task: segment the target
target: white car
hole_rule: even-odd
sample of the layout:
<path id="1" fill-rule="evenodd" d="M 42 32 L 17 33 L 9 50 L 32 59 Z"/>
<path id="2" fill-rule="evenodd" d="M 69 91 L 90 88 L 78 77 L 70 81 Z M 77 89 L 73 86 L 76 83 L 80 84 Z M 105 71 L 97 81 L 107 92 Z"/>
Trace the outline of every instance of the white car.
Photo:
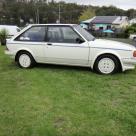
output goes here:
<path id="1" fill-rule="evenodd" d="M 5 53 L 13 57 L 20 67 L 24 68 L 28 68 L 32 67 L 36 63 L 43 63 L 58 64 L 65 65 L 80 66 L 89 67 L 101 74 L 111 74 L 116 72 L 120 70 L 123 71 L 130 69 L 134 69 L 136 62 L 136 48 L 131 45 L 119 42 L 101 39 L 96 39 L 89 33 L 80 26 L 79 25 L 69 24 L 39 24 L 35 25 L 30 25 L 24 29 L 10 40 L 7 43 L 7 48 Z"/>
<path id="2" fill-rule="evenodd" d="M 0 25 L 0 30 L 5 29 L 6 30 L 8 34 L 8 38 L 10 38 L 15 35 L 20 31 L 22 30 L 19 28 L 19 27 L 11 25 Z"/>
<path id="3" fill-rule="evenodd" d="M 136 34 L 130 34 L 130 37 L 129 38 L 135 41 L 136 41 Z"/>

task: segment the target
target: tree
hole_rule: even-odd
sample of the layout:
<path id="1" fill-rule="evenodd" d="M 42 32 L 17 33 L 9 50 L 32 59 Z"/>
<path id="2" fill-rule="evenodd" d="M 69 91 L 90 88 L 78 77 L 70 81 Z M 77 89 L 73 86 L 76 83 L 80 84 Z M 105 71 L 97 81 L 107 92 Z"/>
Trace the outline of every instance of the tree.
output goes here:
<path id="1" fill-rule="evenodd" d="M 29 23 L 37 23 L 35 22 L 44 23 L 56 23 L 56 20 L 58 20 L 60 14 L 61 22 L 62 23 L 79 23 L 79 21 L 81 21 L 86 20 L 95 16 L 95 15 L 100 16 L 122 16 L 124 15 L 129 17 L 129 19 L 134 18 L 136 17 L 136 10 L 134 9 L 133 9 L 126 11 L 113 6 L 105 7 L 106 6 L 101 7 L 95 6 L 88 5 L 90 6 L 84 5 L 79 5 L 75 3 L 67 3 L 64 1 L 57 2 L 56 0 L 0 0 L 0 24 L 9 24 L 21 26 L 24 26 Z M 60 13 L 59 10 L 59 6 L 60 8 Z M 35 21 L 38 20 L 40 21 Z"/>
<path id="2" fill-rule="evenodd" d="M 116 7 L 111 5 L 111 6 L 108 7 L 104 6 L 100 7 L 96 7 L 96 15 L 99 16 L 121 16 L 125 15 L 125 11 Z"/>
<path id="3" fill-rule="evenodd" d="M 88 8 L 84 10 L 79 18 L 79 20 L 80 22 L 91 18 L 95 16 L 95 10 L 94 9 L 89 7 L 90 8 Z"/>
<path id="4" fill-rule="evenodd" d="M 136 18 L 136 10 L 132 9 L 129 9 L 126 13 L 129 18 L 131 19 Z"/>

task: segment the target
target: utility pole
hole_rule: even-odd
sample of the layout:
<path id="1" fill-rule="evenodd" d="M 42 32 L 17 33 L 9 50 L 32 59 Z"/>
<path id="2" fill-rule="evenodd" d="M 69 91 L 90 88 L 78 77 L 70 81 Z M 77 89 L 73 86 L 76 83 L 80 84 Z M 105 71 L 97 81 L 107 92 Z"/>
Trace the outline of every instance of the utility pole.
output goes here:
<path id="1" fill-rule="evenodd" d="M 39 9 L 37 7 L 36 11 L 35 15 L 36 13 L 36 24 L 39 24 Z"/>
<path id="2" fill-rule="evenodd" d="M 37 7 L 37 22 L 39 25 L 39 9 Z"/>
<path id="3" fill-rule="evenodd" d="M 49 4 L 50 0 L 46 0 L 46 3 Z"/>
<path id="4" fill-rule="evenodd" d="M 59 4 L 59 23 L 61 23 L 61 12 L 60 1 Z"/>

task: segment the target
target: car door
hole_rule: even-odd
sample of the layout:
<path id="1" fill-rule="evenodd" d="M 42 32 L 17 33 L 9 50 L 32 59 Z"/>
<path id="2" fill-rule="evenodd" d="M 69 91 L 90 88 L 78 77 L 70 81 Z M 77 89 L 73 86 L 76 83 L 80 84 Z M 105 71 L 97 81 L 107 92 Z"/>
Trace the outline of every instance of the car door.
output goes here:
<path id="1" fill-rule="evenodd" d="M 45 40 L 46 30 L 46 26 L 43 25 L 39 26 L 41 25 L 38 25 L 34 26 L 30 27 L 30 28 L 20 35 L 15 39 L 13 45 L 14 43 L 15 49 L 20 50 L 22 49 L 23 50 L 29 51 L 33 56 L 36 60 L 38 62 L 43 62 L 45 56 L 44 53 Z"/>
<path id="2" fill-rule="evenodd" d="M 47 42 L 45 48 L 45 50 L 46 62 L 53 63 L 61 64 L 78 65 L 84 65 L 88 64 L 88 60 L 89 50 L 88 42 L 83 39 L 71 26 L 48 26 L 47 37 Z"/>

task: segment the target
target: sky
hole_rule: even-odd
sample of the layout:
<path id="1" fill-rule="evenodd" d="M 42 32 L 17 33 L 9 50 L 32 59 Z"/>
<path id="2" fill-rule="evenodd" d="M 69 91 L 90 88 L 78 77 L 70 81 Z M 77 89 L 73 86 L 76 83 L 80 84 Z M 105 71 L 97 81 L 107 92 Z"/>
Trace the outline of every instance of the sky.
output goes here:
<path id="1" fill-rule="evenodd" d="M 125 10 L 133 8 L 136 9 L 136 0 L 55 0 L 58 1 L 62 1 L 74 3 L 73 2 L 80 4 L 88 5 L 101 6 L 108 6 L 113 5 L 117 7 Z"/>

